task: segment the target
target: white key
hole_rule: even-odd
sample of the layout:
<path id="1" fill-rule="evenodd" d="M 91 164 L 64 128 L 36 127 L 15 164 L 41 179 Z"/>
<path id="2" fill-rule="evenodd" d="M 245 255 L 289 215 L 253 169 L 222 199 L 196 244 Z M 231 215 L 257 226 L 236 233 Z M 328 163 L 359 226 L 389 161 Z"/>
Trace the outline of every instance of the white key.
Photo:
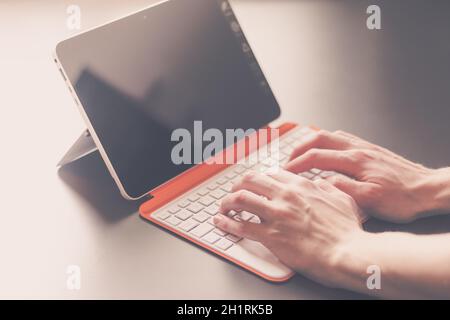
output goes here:
<path id="1" fill-rule="evenodd" d="M 205 207 L 200 204 L 196 203 L 194 203 L 190 204 L 187 208 L 187 210 L 192 211 L 190 212 L 197 213 L 199 212 Z"/>
<path id="2" fill-rule="evenodd" d="M 218 228 L 217 228 L 213 230 L 215 231 L 214 232 L 220 236 L 226 236 L 228 233 Z"/>
<path id="3" fill-rule="evenodd" d="M 180 207 L 174 206 L 170 208 L 169 207 L 168 212 L 172 214 L 176 213 L 182 209 L 178 208 Z"/>
<path id="4" fill-rule="evenodd" d="M 226 240 L 227 239 L 235 243 L 239 242 L 242 238 L 231 234 L 230 234 L 226 236 Z"/>
<path id="5" fill-rule="evenodd" d="M 223 250 L 226 250 L 230 248 L 233 244 L 234 243 L 226 239 L 222 239 L 216 243 L 216 246 Z"/>
<path id="6" fill-rule="evenodd" d="M 205 237 L 204 235 L 203 239 L 206 241 L 212 244 L 213 244 L 218 241 L 218 240 L 222 238 L 221 237 L 213 232 L 208 233 Z"/>
<path id="7" fill-rule="evenodd" d="M 336 172 L 330 171 L 322 171 L 324 172 L 320 173 L 320 176 L 325 179 L 332 176 L 336 175 Z"/>
<path id="8" fill-rule="evenodd" d="M 201 212 L 199 213 L 195 215 L 194 214 L 194 219 L 202 223 L 209 219 L 210 215 L 204 212 Z"/>
<path id="9" fill-rule="evenodd" d="M 170 217 L 170 218 L 166 220 L 169 223 L 174 226 L 176 226 L 181 223 L 181 220 L 180 220 L 173 216 Z"/>
<path id="10" fill-rule="evenodd" d="M 202 237 L 214 229 L 214 227 L 206 223 L 204 224 L 198 225 L 196 228 L 191 231 L 192 234 L 200 238 Z"/>
<path id="11" fill-rule="evenodd" d="M 200 224 L 192 219 L 185 221 L 181 223 L 179 227 L 183 230 L 187 232 L 191 231 L 191 230 L 199 225 Z"/>
<path id="12" fill-rule="evenodd" d="M 198 200 L 200 198 L 198 194 L 191 194 L 188 198 L 189 201 L 194 202 Z"/>
<path id="13" fill-rule="evenodd" d="M 218 200 L 224 197 L 227 193 L 224 191 L 220 189 L 219 189 L 217 190 L 216 190 L 210 193 L 210 197 L 211 196 L 216 199 Z"/>
<path id="14" fill-rule="evenodd" d="M 241 174 L 246 171 L 246 168 L 244 166 L 240 165 L 238 165 L 234 170 L 235 173 L 240 174 Z"/>
<path id="15" fill-rule="evenodd" d="M 222 189 L 222 190 L 229 193 L 232 191 L 233 184 L 230 182 L 229 182 L 220 188 Z"/>
<path id="16" fill-rule="evenodd" d="M 208 187 L 207 185 L 207 189 L 211 191 L 217 189 L 219 185 L 214 183 L 212 185 L 211 183 Z"/>
<path id="17" fill-rule="evenodd" d="M 209 190 L 202 188 L 204 189 L 201 189 L 198 191 L 197 192 L 198 195 L 203 196 L 207 195 L 209 192 Z"/>
<path id="18" fill-rule="evenodd" d="M 214 220 L 214 217 L 212 217 L 208 219 L 207 223 L 208 223 L 213 226 L 215 226 L 215 224 L 213 220 Z"/>
<path id="19" fill-rule="evenodd" d="M 308 172 L 304 172 L 300 173 L 300 177 L 301 176 L 307 179 L 311 180 L 315 175 L 313 173 L 306 171 Z"/>
<path id="20" fill-rule="evenodd" d="M 192 213 L 186 210 L 181 210 L 183 211 L 178 212 L 175 216 L 180 219 L 182 220 L 186 220 L 192 216 Z"/>
<path id="21" fill-rule="evenodd" d="M 233 172 L 230 172 L 226 174 L 225 177 L 231 180 L 232 179 L 236 177 L 237 175 L 237 174 Z"/>
<path id="22" fill-rule="evenodd" d="M 254 215 L 253 214 L 246 211 L 243 211 L 238 214 L 241 220 L 245 221 L 249 221 Z"/>
<path id="23" fill-rule="evenodd" d="M 200 203 L 205 206 L 208 206 L 215 202 L 215 199 L 209 196 L 207 196 L 205 197 L 200 199 L 199 202 Z"/>
<path id="24" fill-rule="evenodd" d="M 187 207 L 190 203 L 189 201 L 185 200 L 184 200 L 178 203 L 178 205 L 179 207 L 183 208 Z"/>
<path id="25" fill-rule="evenodd" d="M 232 218 L 237 215 L 237 212 L 233 210 L 229 211 L 226 215 L 231 218 Z"/>
<path id="26" fill-rule="evenodd" d="M 210 215 L 214 216 L 214 215 L 218 214 L 219 210 L 219 206 L 216 204 L 214 204 L 210 206 L 203 210 Z"/>
<path id="27" fill-rule="evenodd" d="M 157 217 L 163 220 L 167 219 L 167 218 L 172 215 L 168 212 L 166 211 L 162 211 L 164 212 L 158 213 Z"/>
<path id="28" fill-rule="evenodd" d="M 261 223 L 261 221 L 259 217 L 257 216 L 253 216 L 249 221 L 249 222 L 257 224 Z"/>
<path id="29" fill-rule="evenodd" d="M 321 173 L 322 171 L 316 168 L 314 168 L 309 171 L 316 175 Z"/>
<path id="30" fill-rule="evenodd" d="M 216 182 L 217 184 L 222 185 L 226 183 L 227 183 L 228 180 L 225 178 L 219 178 Z"/>

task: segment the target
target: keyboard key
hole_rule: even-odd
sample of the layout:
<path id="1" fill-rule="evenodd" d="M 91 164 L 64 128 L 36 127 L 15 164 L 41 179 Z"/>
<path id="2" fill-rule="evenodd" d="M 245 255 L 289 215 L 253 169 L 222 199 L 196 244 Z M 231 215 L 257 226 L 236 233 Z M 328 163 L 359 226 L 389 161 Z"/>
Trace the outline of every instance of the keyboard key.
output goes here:
<path id="1" fill-rule="evenodd" d="M 210 206 L 203 210 L 207 213 L 212 216 L 213 216 L 219 213 L 219 211 L 220 207 L 216 204 L 214 204 Z"/>
<path id="2" fill-rule="evenodd" d="M 169 214 L 170 213 L 173 214 L 178 212 L 182 209 L 178 208 L 180 207 L 174 206 L 168 209 Z"/>
<path id="3" fill-rule="evenodd" d="M 180 220 L 173 216 L 172 216 L 166 220 L 169 223 L 174 226 L 176 226 L 181 223 L 181 220 Z"/>
<path id="4" fill-rule="evenodd" d="M 199 203 L 205 206 L 208 206 L 215 202 L 215 199 L 209 196 L 208 196 L 201 198 L 199 201 Z"/>
<path id="5" fill-rule="evenodd" d="M 227 193 L 224 191 L 220 189 L 218 189 L 210 193 L 210 197 L 211 196 L 214 198 L 218 200 L 224 197 Z"/>
<path id="6" fill-rule="evenodd" d="M 234 169 L 234 171 L 235 173 L 240 174 L 244 173 L 246 170 L 245 166 L 239 165 Z"/>
<path id="7" fill-rule="evenodd" d="M 202 196 L 206 196 L 209 192 L 210 191 L 204 188 L 202 189 L 201 189 L 198 191 L 197 192 L 198 195 Z"/>
<path id="8" fill-rule="evenodd" d="M 188 198 L 189 201 L 194 202 L 195 202 L 200 198 L 198 194 L 191 194 Z"/>
<path id="9" fill-rule="evenodd" d="M 192 216 L 192 213 L 187 210 L 183 210 L 179 212 L 175 215 L 175 216 L 180 219 L 182 220 L 186 220 Z"/>
<path id="10" fill-rule="evenodd" d="M 225 177 L 231 180 L 232 179 L 236 177 L 237 175 L 237 174 L 233 172 L 228 172 L 230 173 L 227 173 Z"/>
<path id="11" fill-rule="evenodd" d="M 243 211 L 238 214 L 241 220 L 245 221 L 249 221 L 254 215 L 253 214 L 246 211 Z"/>
<path id="12" fill-rule="evenodd" d="M 190 203 L 189 201 L 185 200 L 184 200 L 180 202 L 179 201 L 178 205 L 180 208 L 184 208 L 188 206 Z"/>
<path id="13" fill-rule="evenodd" d="M 315 175 L 312 173 L 307 171 L 305 172 L 300 173 L 300 177 L 301 176 L 305 178 L 310 180 L 314 178 Z"/>
<path id="14" fill-rule="evenodd" d="M 183 230 L 187 232 L 191 231 L 193 229 L 199 225 L 200 224 L 192 219 L 185 221 L 181 223 L 179 227 Z"/>
<path id="15" fill-rule="evenodd" d="M 321 173 L 322 171 L 318 169 L 314 168 L 309 171 L 316 175 Z"/>
<path id="16" fill-rule="evenodd" d="M 204 235 L 203 239 L 206 241 L 211 244 L 213 244 L 219 240 L 221 239 L 221 237 L 215 233 L 213 232 L 208 233 L 205 237 Z"/>
<path id="17" fill-rule="evenodd" d="M 227 183 L 228 180 L 227 179 L 222 177 L 223 178 L 219 178 L 216 182 L 217 184 L 222 185 L 226 183 Z"/>
<path id="18" fill-rule="evenodd" d="M 237 212 L 233 210 L 229 211 L 226 215 L 231 218 L 232 218 L 237 215 Z"/>
<path id="19" fill-rule="evenodd" d="M 163 211 L 163 212 L 157 214 L 157 217 L 163 220 L 167 219 L 167 218 L 172 215 L 167 211 Z"/>
<path id="20" fill-rule="evenodd" d="M 199 213 L 195 215 L 194 214 L 194 219 L 199 222 L 203 223 L 204 222 L 210 218 L 210 215 L 204 212 L 201 212 Z"/>
<path id="21" fill-rule="evenodd" d="M 253 216 L 249 221 L 249 222 L 257 224 L 261 223 L 261 221 L 259 217 L 257 216 Z"/>
<path id="22" fill-rule="evenodd" d="M 187 207 L 187 210 L 192 211 L 190 212 L 197 213 L 199 212 L 205 207 L 198 203 L 193 203 L 191 204 Z"/>
<path id="23" fill-rule="evenodd" d="M 220 188 L 222 189 L 222 190 L 229 193 L 232 191 L 233 184 L 230 182 L 229 182 Z"/>
<path id="24" fill-rule="evenodd" d="M 201 224 L 191 231 L 192 234 L 200 238 L 202 237 L 214 229 L 214 227 L 209 224 L 205 223 L 206 224 Z"/>
<path id="25" fill-rule="evenodd" d="M 218 228 L 217 228 L 213 230 L 215 231 L 214 232 L 220 236 L 225 236 L 229 234 L 224 231 Z"/>
<path id="26" fill-rule="evenodd" d="M 330 171 L 322 171 L 324 172 L 320 173 L 320 177 L 325 179 L 332 176 L 336 175 L 336 172 Z"/>
<path id="27" fill-rule="evenodd" d="M 218 184 L 214 183 L 212 184 L 211 184 L 208 186 L 207 187 L 208 190 L 212 191 L 218 188 Z"/>
<path id="28" fill-rule="evenodd" d="M 231 234 L 230 234 L 226 236 L 226 240 L 227 239 L 235 243 L 239 242 L 242 238 Z"/>
<path id="29" fill-rule="evenodd" d="M 216 246 L 223 250 L 226 250 L 229 249 L 233 244 L 234 243 L 226 239 L 223 239 L 219 240 L 216 244 Z"/>

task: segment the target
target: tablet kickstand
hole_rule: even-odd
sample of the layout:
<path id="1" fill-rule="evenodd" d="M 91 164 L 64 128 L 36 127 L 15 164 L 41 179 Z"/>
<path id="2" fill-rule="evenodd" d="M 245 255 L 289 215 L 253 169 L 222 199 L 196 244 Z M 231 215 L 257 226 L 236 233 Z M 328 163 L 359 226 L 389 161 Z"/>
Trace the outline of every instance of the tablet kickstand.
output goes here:
<path id="1" fill-rule="evenodd" d="M 98 150 L 88 130 L 85 130 L 82 134 L 59 162 L 56 166 L 61 167 L 70 163 L 90 154 Z"/>

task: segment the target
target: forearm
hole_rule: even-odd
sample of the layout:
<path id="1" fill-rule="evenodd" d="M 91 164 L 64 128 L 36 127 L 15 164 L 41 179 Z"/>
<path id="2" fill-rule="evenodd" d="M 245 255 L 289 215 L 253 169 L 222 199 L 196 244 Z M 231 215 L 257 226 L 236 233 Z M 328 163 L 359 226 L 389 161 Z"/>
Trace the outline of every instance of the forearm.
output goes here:
<path id="1" fill-rule="evenodd" d="M 437 235 L 421 236 L 398 232 L 394 233 L 390 232 L 377 234 L 363 233 L 349 243 L 339 249 L 335 260 L 336 282 L 338 286 L 363 293 L 386 298 L 450 298 L 450 235 Z M 376 265 L 380 270 L 381 288 L 370 290 L 367 285 L 367 279 L 372 275 L 367 272 L 369 266 Z"/>

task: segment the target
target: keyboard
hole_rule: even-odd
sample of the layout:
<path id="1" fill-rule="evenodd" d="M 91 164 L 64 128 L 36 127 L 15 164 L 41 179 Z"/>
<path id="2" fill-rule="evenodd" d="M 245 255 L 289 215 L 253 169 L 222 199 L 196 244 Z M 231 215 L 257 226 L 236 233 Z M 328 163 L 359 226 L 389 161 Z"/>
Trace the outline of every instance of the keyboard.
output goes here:
<path id="1" fill-rule="evenodd" d="M 231 192 L 233 184 L 248 172 L 253 171 L 265 172 L 274 168 L 278 163 L 280 167 L 286 163 L 295 147 L 305 135 L 311 133 L 312 129 L 308 128 L 300 128 L 291 130 L 279 138 L 279 153 L 275 158 L 270 154 L 263 156 L 258 156 L 256 163 L 249 161 L 244 161 L 231 166 L 155 212 L 151 214 L 151 218 L 159 224 L 196 243 L 254 272 L 267 279 L 274 281 L 282 281 L 288 279 L 294 272 L 285 266 L 267 249 L 260 243 L 229 234 L 215 227 L 213 219 L 219 212 L 221 200 Z M 328 177 L 336 173 L 315 169 L 299 174 L 311 181 Z M 258 216 L 245 211 L 239 213 L 232 211 L 227 216 L 239 220 L 260 223 Z"/>

